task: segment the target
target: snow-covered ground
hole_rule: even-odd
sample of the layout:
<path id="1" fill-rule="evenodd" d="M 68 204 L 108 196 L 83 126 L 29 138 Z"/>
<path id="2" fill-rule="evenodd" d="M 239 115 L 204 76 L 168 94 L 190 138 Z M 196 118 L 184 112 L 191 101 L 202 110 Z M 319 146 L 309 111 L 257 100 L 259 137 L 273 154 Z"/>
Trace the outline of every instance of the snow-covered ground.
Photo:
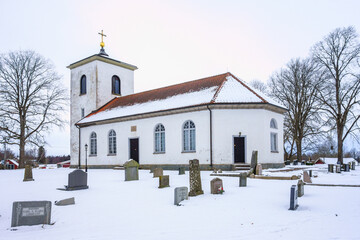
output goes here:
<path id="1" fill-rule="evenodd" d="M 305 195 L 298 199 L 299 207 L 296 211 L 289 211 L 290 187 L 298 181 L 248 179 L 248 187 L 239 189 L 239 179 L 234 177 L 222 177 L 225 191 L 224 195 L 210 195 L 211 172 L 206 171 L 201 172 L 204 194 L 182 202 L 182 206 L 174 206 L 174 187 L 189 186 L 189 174 L 179 176 L 176 171 L 164 171 L 165 175 L 170 175 L 170 188 L 158 189 L 158 179 L 152 177 L 148 170 L 140 170 L 140 181 L 124 182 L 124 170 L 88 170 L 88 182 L 90 189 L 70 192 L 55 190 L 67 184 L 68 173 L 73 169 L 33 169 L 34 182 L 22 182 L 24 170 L 14 170 L 0 171 L 0 239 L 52 239 L 84 239 L 88 240 L 125 239 L 245 239 L 360 239 L 360 233 L 357 229 L 360 217 L 360 188 L 305 186 Z M 52 202 L 74 196 L 76 205 L 64 206 L 52 206 L 52 225 L 26 226 L 11 228 L 12 202 L 17 201 L 33 201 L 48 200 Z M 313 179 L 314 183 L 360 184 L 360 166 L 354 171 L 339 174 L 326 173 L 326 165 L 317 171 L 319 176 Z M 265 175 L 288 176 L 302 174 L 301 170 L 293 172 L 276 172 L 264 171 Z"/>

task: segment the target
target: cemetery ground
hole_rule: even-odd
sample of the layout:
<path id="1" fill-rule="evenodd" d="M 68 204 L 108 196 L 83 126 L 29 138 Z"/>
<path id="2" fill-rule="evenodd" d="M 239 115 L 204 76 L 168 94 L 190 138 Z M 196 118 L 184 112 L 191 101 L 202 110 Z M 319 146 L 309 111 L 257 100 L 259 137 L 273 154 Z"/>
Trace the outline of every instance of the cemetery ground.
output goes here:
<path id="1" fill-rule="evenodd" d="M 221 195 L 210 195 L 210 181 L 214 178 L 209 171 L 201 171 L 202 187 L 204 194 L 182 201 L 180 206 L 174 206 L 174 188 L 184 186 L 189 187 L 189 171 L 184 175 L 178 175 L 178 171 L 164 171 L 164 175 L 170 175 L 170 187 L 158 189 L 159 180 L 146 170 L 139 170 L 139 181 L 124 182 L 124 170 L 110 170 L 88 169 L 88 189 L 75 191 L 60 191 L 55 189 L 67 184 L 68 174 L 74 169 L 33 169 L 33 177 L 35 181 L 23 182 L 24 170 L 10 170 L 0 171 L 0 186 L 1 192 L 0 203 L 0 239 L 63 239 L 99 239 L 208 239 L 360 239 L 360 233 L 356 227 L 360 218 L 360 187 L 339 187 L 305 186 L 305 195 L 297 199 L 299 206 L 294 212 L 289 210 L 291 185 L 296 185 L 298 180 L 268 180 L 247 178 L 247 187 L 239 187 L 239 177 L 221 177 L 225 192 Z M 52 201 L 51 225 L 24 226 L 11 228 L 12 205 L 14 201 L 46 201 Z M 312 178 L 313 183 L 360 184 L 360 166 L 350 172 L 334 173 L 327 173 L 327 165 L 315 166 L 295 166 L 318 170 L 318 178 Z M 285 176 L 300 175 L 302 170 L 287 172 L 271 172 L 264 169 L 263 174 L 268 175 Z M 75 205 L 55 206 L 53 201 L 75 197 Z"/>

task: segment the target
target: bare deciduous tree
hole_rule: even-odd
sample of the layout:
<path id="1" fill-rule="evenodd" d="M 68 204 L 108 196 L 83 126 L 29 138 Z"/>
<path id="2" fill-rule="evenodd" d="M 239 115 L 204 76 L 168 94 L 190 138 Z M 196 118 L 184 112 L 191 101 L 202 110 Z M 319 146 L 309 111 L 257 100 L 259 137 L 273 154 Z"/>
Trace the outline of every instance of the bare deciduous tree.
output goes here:
<path id="1" fill-rule="evenodd" d="M 318 93 L 316 86 L 319 82 L 320 75 L 312 61 L 308 59 L 304 60 L 296 59 L 289 62 L 286 67 L 279 72 L 274 74 L 269 80 L 270 95 L 288 108 L 288 111 L 285 116 L 284 125 L 284 139 L 288 148 L 289 149 L 284 148 L 288 158 L 290 158 L 296 154 L 297 160 L 301 161 L 302 153 L 305 148 L 304 143 L 305 140 L 310 143 L 314 135 L 319 134 L 320 128 L 320 117 L 315 110 L 316 104 L 316 97 Z"/>
<path id="2" fill-rule="evenodd" d="M 249 85 L 255 89 L 261 91 L 259 92 L 266 93 L 267 91 L 267 85 L 263 82 L 259 80 L 255 79 L 253 79 L 253 80 L 249 82 Z"/>
<path id="3" fill-rule="evenodd" d="M 332 124 L 332 129 L 337 131 L 337 144 L 338 162 L 343 164 L 343 143 L 347 136 L 359 128 L 358 123 L 360 116 L 359 112 L 360 104 L 360 68 L 359 64 L 360 56 L 360 46 L 356 32 L 352 26 L 347 28 L 339 28 L 335 30 L 314 46 L 312 50 L 313 58 L 319 65 L 326 74 L 326 77 L 319 88 L 319 99 L 322 103 L 321 111 L 323 111 Z"/>
<path id="4" fill-rule="evenodd" d="M 19 153 L 20 167 L 24 167 L 25 148 L 26 144 L 32 144 L 38 146 L 44 144 L 44 133 L 48 131 L 52 125 L 61 126 L 64 122 L 61 117 L 67 100 L 67 93 L 64 87 L 61 85 L 60 78 L 54 69 L 53 65 L 47 60 L 33 51 L 18 51 L 0 55 L 0 133 L 9 138 L 8 144 L 19 145 Z"/>

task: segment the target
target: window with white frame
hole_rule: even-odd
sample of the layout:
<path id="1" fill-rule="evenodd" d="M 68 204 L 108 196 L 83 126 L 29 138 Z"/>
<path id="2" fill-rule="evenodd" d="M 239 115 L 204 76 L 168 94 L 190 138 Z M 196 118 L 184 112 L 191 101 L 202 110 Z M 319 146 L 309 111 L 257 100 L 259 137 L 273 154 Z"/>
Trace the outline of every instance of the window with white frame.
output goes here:
<path id="1" fill-rule="evenodd" d="M 97 136 L 95 132 L 92 132 L 90 136 L 90 155 L 96 155 L 97 153 Z"/>
<path id="2" fill-rule="evenodd" d="M 109 133 L 108 138 L 108 150 L 109 154 L 116 154 L 116 132 L 113 130 L 112 129 Z"/>
<path id="3" fill-rule="evenodd" d="M 270 128 L 277 129 L 277 124 L 275 119 L 271 119 L 270 124 Z"/>
<path id="4" fill-rule="evenodd" d="M 192 152 L 196 150 L 195 145 L 196 147 L 196 141 L 195 137 L 196 133 L 195 124 L 190 120 L 189 120 L 185 122 L 183 126 L 183 151 L 186 152 Z"/>
<path id="5" fill-rule="evenodd" d="M 278 152 L 277 133 L 273 133 L 273 131 L 270 135 L 271 139 L 271 151 L 274 152 Z"/>
<path id="6" fill-rule="evenodd" d="M 154 134 L 155 140 L 155 153 L 161 153 L 165 152 L 165 129 L 163 125 L 161 124 L 157 124 L 155 128 L 155 136 Z"/>

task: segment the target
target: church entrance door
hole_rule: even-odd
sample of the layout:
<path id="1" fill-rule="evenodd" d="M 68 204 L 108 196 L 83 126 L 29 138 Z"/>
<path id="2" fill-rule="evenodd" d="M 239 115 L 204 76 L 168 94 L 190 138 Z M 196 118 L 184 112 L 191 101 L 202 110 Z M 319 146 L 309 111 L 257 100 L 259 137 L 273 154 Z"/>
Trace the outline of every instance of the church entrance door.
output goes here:
<path id="1" fill-rule="evenodd" d="M 135 139 L 130 139 L 130 159 L 132 159 L 139 163 L 139 139 L 137 138 Z"/>
<path id="2" fill-rule="evenodd" d="M 235 137 L 233 138 L 234 150 L 234 163 L 245 163 L 245 137 Z"/>

